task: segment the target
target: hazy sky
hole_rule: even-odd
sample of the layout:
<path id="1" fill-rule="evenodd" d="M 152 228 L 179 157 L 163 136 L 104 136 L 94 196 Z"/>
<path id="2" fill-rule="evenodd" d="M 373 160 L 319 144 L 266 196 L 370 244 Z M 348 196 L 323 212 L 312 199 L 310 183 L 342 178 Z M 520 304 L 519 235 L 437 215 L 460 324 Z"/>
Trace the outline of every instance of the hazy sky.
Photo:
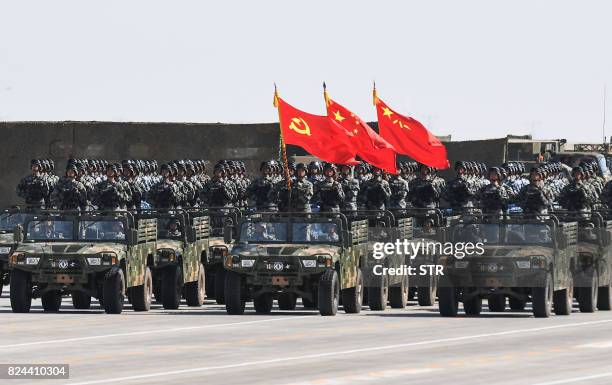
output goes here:
<path id="1" fill-rule="evenodd" d="M 372 80 L 376 80 L 380 96 L 394 109 L 419 119 L 437 134 L 452 134 L 454 139 L 483 138 L 528 133 L 541 138 L 565 137 L 574 142 L 602 141 L 603 85 L 608 83 L 608 105 L 612 104 L 612 1 L 470 1 L 466 0 L 428 1 L 317 1 L 149 1 L 45 1 L 5 0 L 0 3 L 0 120 L 80 120 L 234 122 L 277 122 L 277 112 L 272 106 L 273 82 L 277 82 L 281 95 L 290 103 L 311 113 L 325 113 L 321 85 L 325 79 L 331 96 L 368 121 L 376 118 L 371 99 Z M 612 108 L 609 114 L 608 136 L 612 134 Z"/>

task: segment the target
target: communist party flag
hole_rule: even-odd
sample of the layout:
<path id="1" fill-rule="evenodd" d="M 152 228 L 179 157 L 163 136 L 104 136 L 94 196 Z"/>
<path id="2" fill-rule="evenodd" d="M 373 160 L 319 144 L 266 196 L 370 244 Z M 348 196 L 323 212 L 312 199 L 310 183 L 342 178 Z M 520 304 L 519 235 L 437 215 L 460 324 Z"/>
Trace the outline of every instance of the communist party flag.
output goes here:
<path id="1" fill-rule="evenodd" d="M 329 98 L 325 90 L 324 95 L 326 101 L 328 117 L 336 122 L 352 134 L 352 140 L 357 150 L 357 155 L 365 161 L 385 171 L 393 174 L 397 174 L 396 163 L 396 152 L 393 146 L 378 134 L 359 117 L 344 107 Z"/>
<path id="2" fill-rule="evenodd" d="M 349 134 L 340 126 L 326 116 L 322 116 L 310 114 L 297 109 L 287 103 L 275 93 L 274 104 L 278 110 L 282 136 L 285 143 L 302 147 L 311 154 L 325 161 L 332 163 L 354 165 L 359 163 L 355 158 L 356 151 L 350 140 Z"/>
<path id="3" fill-rule="evenodd" d="M 383 101 L 379 99 L 375 88 L 374 91 L 374 101 L 377 111 L 379 134 L 394 146 L 398 153 L 404 154 L 421 163 L 440 169 L 445 169 L 449 167 L 446 150 L 445 146 L 439 141 L 439 139 L 429 132 L 425 126 L 415 119 L 401 115 L 387 106 Z"/>

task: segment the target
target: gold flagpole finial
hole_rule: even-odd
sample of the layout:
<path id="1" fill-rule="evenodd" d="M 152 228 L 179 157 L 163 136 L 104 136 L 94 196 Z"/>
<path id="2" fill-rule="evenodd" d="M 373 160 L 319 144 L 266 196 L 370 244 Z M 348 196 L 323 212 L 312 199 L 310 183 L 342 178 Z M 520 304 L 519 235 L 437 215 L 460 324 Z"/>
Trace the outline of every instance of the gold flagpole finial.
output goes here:
<path id="1" fill-rule="evenodd" d="M 376 88 L 376 84 L 374 80 L 373 82 L 373 102 L 375 106 L 378 104 L 378 97 Z"/>
<path id="2" fill-rule="evenodd" d="M 278 108 L 278 95 L 277 86 L 275 82 L 274 83 L 274 93 L 273 106 L 277 108 Z"/>
<path id="3" fill-rule="evenodd" d="M 326 83 L 324 82 L 323 81 L 324 98 L 326 105 L 326 107 L 329 107 L 330 103 L 329 97 L 326 88 Z"/>

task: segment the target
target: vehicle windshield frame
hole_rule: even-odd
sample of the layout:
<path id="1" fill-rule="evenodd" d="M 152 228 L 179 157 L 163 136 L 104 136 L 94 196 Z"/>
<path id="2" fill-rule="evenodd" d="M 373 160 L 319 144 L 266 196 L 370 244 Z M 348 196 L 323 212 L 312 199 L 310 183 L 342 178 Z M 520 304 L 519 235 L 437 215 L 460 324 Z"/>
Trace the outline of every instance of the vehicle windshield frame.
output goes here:
<path id="1" fill-rule="evenodd" d="M 487 223 L 483 222 L 472 222 L 468 223 L 462 223 L 458 224 L 453 232 L 454 234 L 455 242 L 461 241 L 462 242 L 472 241 L 463 238 L 459 241 L 457 229 L 461 228 L 465 228 L 472 225 L 483 226 L 495 226 L 498 228 L 497 237 L 497 241 L 493 242 L 488 240 L 480 240 L 477 242 L 481 242 L 486 246 L 530 246 L 528 245 L 536 246 L 551 247 L 554 245 L 555 233 L 554 227 L 547 223 L 537 222 L 523 222 L 525 223 L 513 222 Z M 549 231 L 549 241 L 536 242 L 527 240 L 519 241 L 509 241 L 508 238 L 509 230 L 511 226 L 541 226 Z M 523 236 L 525 233 L 523 229 Z"/>
<path id="2" fill-rule="evenodd" d="M 75 238 L 75 222 L 74 218 L 52 217 L 33 217 L 28 220 L 24 222 L 24 242 L 28 242 L 33 243 L 42 242 L 46 243 L 53 242 L 78 242 Z M 65 222 L 71 224 L 71 231 L 70 238 L 36 238 L 28 237 L 28 233 L 31 225 L 33 224 L 39 224 L 45 222 Z"/>
<path id="3" fill-rule="evenodd" d="M 77 233 L 77 237 L 76 242 L 99 243 L 127 243 L 127 233 L 129 228 L 126 221 L 122 218 L 117 218 L 101 217 L 99 218 L 80 218 L 76 221 L 78 225 L 76 229 Z M 108 222 L 118 222 L 122 224 L 124 232 L 124 238 L 122 239 L 119 238 L 115 239 L 97 239 L 81 238 L 81 231 L 82 229 L 81 224 L 86 222 L 92 222 L 88 227 L 95 223 Z"/>
<path id="4" fill-rule="evenodd" d="M 252 244 L 258 244 L 269 243 L 273 244 L 277 243 L 294 244 L 340 244 L 342 241 L 341 223 L 334 220 L 329 221 L 322 219 L 317 220 L 314 218 L 309 220 L 299 221 L 295 221 L 287 219 L 281 220 L 267 218 L 263 218 L 260 220 L 246 220 L 240 223 L 239 229 L 238 240 L 239 243 Z M 284 240 L 267 240 L 263 241 L 243 240 L 242 237 L 242 229 L 245 224 L 259 223 L 284 223 L 286 226 L 286 236 Z M 338 240 L 334 241 L 324 240 L 304 240 L 294 241 L 294 226 L 299 225 L 306 225 L 309 224 L 334 224 L 338 235 Z"/>

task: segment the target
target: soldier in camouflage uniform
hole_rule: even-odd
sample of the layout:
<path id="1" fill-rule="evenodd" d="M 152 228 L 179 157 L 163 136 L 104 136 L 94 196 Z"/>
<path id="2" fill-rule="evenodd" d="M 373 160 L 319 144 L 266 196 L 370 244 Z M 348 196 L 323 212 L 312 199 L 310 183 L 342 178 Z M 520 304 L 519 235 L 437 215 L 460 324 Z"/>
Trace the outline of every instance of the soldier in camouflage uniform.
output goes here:
<path id="1" fill-rule="evenodd" d="M 324 181 L 322 180 L 326 179 L 321 175 L 322 170 L 322 166 L 320 162 L 316 161 L 311 161 L 308 167 L 308 179 L 315 187 L 318 182 Z"/>
<path id="2" fill-rule="evenodd" d="M 584 213 L 584 215 L 578 215 L 582 218 L 586 218 L 590 217 L 590 213 L 593 205 L 597 202 L 597 194 L 586 184 L 584 179 L 585 175 L 583 168 L 579 167 L 573 167 L 571 175 L 573 179 L 571 183 L 564 187 L 559 196 L 559 204 L 565 209 L 569 211 Z"/>
<path id="3" fill-rule="evenodd" d="M 125 182 L 125 186 L 129 191 L 129 195 L 130 199 L 126 203 L 127 209 L 139 209 L 141 206 L 141 202 L 143 198 L 144 193 L 142 185 L 137 181 L 136 176 L 136 172 L 135 163 L 129 160 L 123 162 L 123 181 Z"/>
<path id="4" fill-rule="evenodd" d="M 517 197 L 517 202 L 526 214 L 546 215 L 552 206 L 554 201 L 554 197 L 551 191 L 545 184 L 543 179 L 544 179 L 541 169 L 536 168 L 532 168 L 530 172 L 530 183 L 524 187 L 521 190 Z"/>
<path id="5" fill-rule="evenodd" d="M 392 194 L 386 174 L 378 167 L 373 166 L 371 167 L 372 173 L 372 177 L 364 184 L 364 194 L 366 201 L 366 210 L 385 210 L 387 201 L 388 201 Z"/>
<path id="6" fill-rule="evenodd" d="M 281 181 L 278 186 L 279 196 L 279 211 L 311 212 L 310 203 L 314 193 L 313 184 L 307 179 L 307 170 L 306 165 L 302 163 L 298 163 L 295 167 L 295 178 L 291 183 L 291 188 L 290 193 L 286 180 Z M 291 204 L 287 204 L 289 201 L 289 196 Z"/>
<path id="7" fill-rule="evenodd" d="M 251 207 L 258 211 L 278 211 L 277 201 L 278 195 L 272 172 L 273 172 L 273 166 L 275 162 L 271 161 L 266 161 L 261 163 L 260 168 L 262 175 L 251 183 L 247 189 L 247 195 Z"/>
<path id="8" fill-rule="evenodd" d="M 99 210 L 118 210 L 122 209 L 124 204 L 129 200 L 128 194 L 125 190 L 123 183 L 119 183 L 120 174 L 117 164 L 109 164 L 106 168 L 106 179 L 97 184 L 94 194 L 93 203 Z"/>
<path id="9" fill-rule="evenodd" d="M 86 210 L 88 205 L 87 194 L 85 186 L 77 178 L 78 169 L 74 163 L 69 163 L 67 167 L 65 177 L 61 178 L 52 192 L 50 198 L 51 206 L 63 210 Z"/>
<path id="10" fill-rule="evenodd" d="M 149 203 L 153 205 L 156 208 L 163 208 L 167 209 L 172 208 L 179 208 L 181 202 L 185 199 L 183 199 L 181 190 L 174 180 L 174 177 L 177 172 L 176 168 L 171 164 L 163 164 L 161 167 L 161 180 L 151 187 L 148 198 Z"/>
<path id="11" fill-rule="evenodd" d="M 474 179 L 468 176 L 466 168 L 466 162 L 462 161 L 457 161 L 455 164 L 456 178 L 449 182 L 444 191 L 443 196 L 449 204 L 455 214 L 455 212 L 461 213 L 466 209 L 474 206 L 474 202 L 476 198 L 477 188 L 477 184 Z"/>
<path id="12" fill-rule="evenodd" d="M 409 183 L 409 199 L 413 206 L 417 208 L 424 208 L 433 209 L 439 207 L 439 201 L 442 191 L 441 184 L 436 181 L 435 168 L 424 165 L 421 165 L 419 175 Z"/>
<path id="13" fill-rule="evenodd" d="M 212 179 L 204 186 L 200 195 L 200 200 L 203 205 L 213 207 L 232 207 L 236 199 L 236 193 L 231 184 L 228 183 L 226 169 L 225 165 L 222 163 L 217 163 L 214 168 Z"/>
<path id="14" fill-rule="evenodd" d="M 48 197 L 51 191 L 51 186 L 48 179 L 42 174 L 42 162 L 38 159 L 33 159 L 31 162 L 31 170 L 32 174 L 22 178 L 16 188 L 16 192 L 19 197 L 24 199 L 26 204 L 40 207 L 44 207 L 45 201 Z"/>
<path id="15" fill-rule="evenodd" d="M 511 194 L 507 185 L 504 185 L 502 179 L 502 172 L 500 168 L 496 167 L 491 167 L 489 171 L 488 179 L 490 183 L 480 188 L 477 197 L 480 202 L 484 214 L 491 214 L 502 215 L 507 212 L 507 206 L 510 200 Z"/>
<path id="16" fill-rule="evenodd" d="M 406 171 L 407 164 L 401 162 L 398 169 L 398 174 L 391 177 L 389 183 L 391 194 L 389 200 L 388 208 L 394 211 L 397 217 L 406 215 L 406 209 L 408 205 L 406 199 L 408 195 L 409 187 L 408 181 L 404 179 L 403 175 Z"/>
<path id="17" fill-rule="evenodd" d="M 325 178 L 314 185 L 314 195 L 319 204 L 321 212 L 340 212 L 340 206 L 343 202 L 345 197 L 343 187 L 337 180 L 337 167 L 332 163 L 326 163 L 323 169 L 323 178 Z"/>
<path id="18" fill-rule="evenodd" d="M 358 210 L 365 210 L 367 205 L 367 183 L 372 179 L 371 169 L 370 165 L 363 161 L 355 167 L 355 177 L 358 181 L 360 187 L 357 199 Z"/>
<path id="19" fill-rule="evenodd" d="M 358 208 L 358 202 L 357 202 L 360 190 L 360 185 L 359 181 L 353 175 L 353 167 L 348 165 L 340 165 L 340 174 L 339 183 L 341 184 L 344 194 L 344 200 L 341 208 L 342 212 L 348 215 L 352 215 Z"/>

